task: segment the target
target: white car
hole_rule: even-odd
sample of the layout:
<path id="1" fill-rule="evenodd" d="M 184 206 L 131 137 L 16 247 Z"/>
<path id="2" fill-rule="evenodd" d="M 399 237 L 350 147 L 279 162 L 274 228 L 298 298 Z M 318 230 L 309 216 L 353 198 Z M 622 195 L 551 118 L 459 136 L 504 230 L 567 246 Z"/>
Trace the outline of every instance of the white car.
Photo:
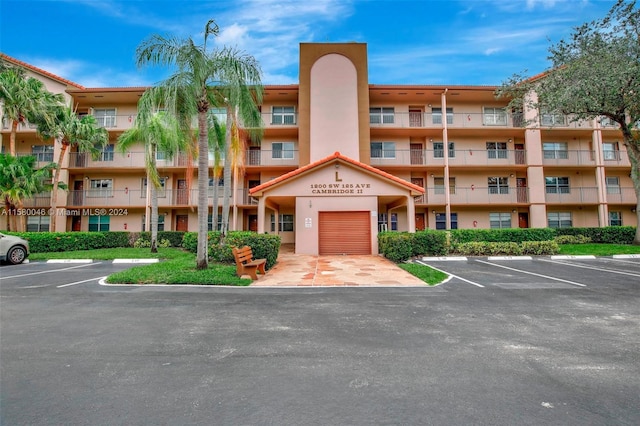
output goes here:
<path id="1" fill-rule="evenodd" d="M 25 240 L 16 236 L 7 235 L 0 233 L 0 261 L 5 261 L 15 265 L 23 262 L 29 256 L 29 248 L 28 241 Z"/>

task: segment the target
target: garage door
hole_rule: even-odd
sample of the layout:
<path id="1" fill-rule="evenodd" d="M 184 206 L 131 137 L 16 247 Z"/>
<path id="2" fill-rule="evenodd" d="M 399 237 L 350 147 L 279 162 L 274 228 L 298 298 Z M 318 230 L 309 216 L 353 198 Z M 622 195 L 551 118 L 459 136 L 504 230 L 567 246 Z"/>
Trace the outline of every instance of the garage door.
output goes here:
<path id="1" fill-rule="evenodd" d="M 319 212 L 319 255 L 340 254 L 371 254 L 371 233 L 369 212 L 365 211 L 363 212 L 358 211 L 354 212 Z"/>

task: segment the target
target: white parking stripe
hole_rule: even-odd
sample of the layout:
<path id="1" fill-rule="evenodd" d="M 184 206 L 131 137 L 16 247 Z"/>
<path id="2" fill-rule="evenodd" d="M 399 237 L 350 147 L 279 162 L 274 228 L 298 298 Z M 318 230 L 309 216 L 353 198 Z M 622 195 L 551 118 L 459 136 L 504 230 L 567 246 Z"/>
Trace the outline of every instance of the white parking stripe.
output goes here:
<path id="1" fill-rule="evenodd" d="M 47 274 L 52 272 L 63 271 L 78 268 L 96 265 L 100 264 L 100 262 L 95 262 L 97 263 L 85 264 L 66 268 L 58 269 L 48 270 L 17 275 L 10 276 L 0 277 L 0 280 L 2 280 L 21 277 L 42 274 Z"/>
<path id="2" fill-rule="evenodd" d="M 587 286 L 584 284 L 578 283 L 571 281 L 553 277 L 545 275 L 517 269 L 484 261 L 480 260 L 475 260 L 478 262 L 493 266 L 502 268 L 522 273 L 536 276 L 549 279 L 574 285 L 583 287 Z"/>
<path id="3" fill-rule="evenodd" d="M 106 278 L 106 276 L 101 276 L 103 277 L 98 277 L 84 280 L 66 284 L 57 286 L 57 288 L 61 288 L 74 285 L 92 281 L 99 280 Z"/>
<path id="4" fill-rule="evenodd" d="M 452 277 L 456 278 L 473 285 L 482 288 L 486 287 L 482 285 L 466 279 L 450 273 L 446 271 L 437 268 L 431 265 L 424 263 L 420 261 L 415 261 L 418 263 L 436 270 L 449 275 Z"/>
<path id="5" fill-rule="evenodd" d="M 600 268 L 592 266 L 574 264 L 569 262 L 563 262 L 548 260 L 540 259 L 543 261 L 551 263 L 555 263 L 574 267 L 579 268 L 596 270 L 606 272 L 618 274 L 623 275 L 627 275 L 636 277 L 640 277 L 640 274 L 615 270 L 614 269 Z"/>

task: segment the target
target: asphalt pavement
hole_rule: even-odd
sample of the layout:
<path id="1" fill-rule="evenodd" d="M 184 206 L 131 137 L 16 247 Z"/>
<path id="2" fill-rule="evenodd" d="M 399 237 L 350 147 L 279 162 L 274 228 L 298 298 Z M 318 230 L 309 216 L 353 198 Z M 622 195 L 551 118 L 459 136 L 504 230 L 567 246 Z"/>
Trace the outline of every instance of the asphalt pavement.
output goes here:
<path id="1" fill-rule="evenodd" d="M 322 425 L 421 424 L 444 425 L 492 424 L 635 425 L 640 424 L 640 259 L 553 260 L 549 258 L 513 261 L 480 258 L 457 262 L 434 260 L 424 262 L 456 275 L 436 288 L 266 288 L 103 286 L 100 277 L 131 266 L 108 263 L 48 265 L 41 263 L 0 267 L 0 423 L 6 425 Z"/>

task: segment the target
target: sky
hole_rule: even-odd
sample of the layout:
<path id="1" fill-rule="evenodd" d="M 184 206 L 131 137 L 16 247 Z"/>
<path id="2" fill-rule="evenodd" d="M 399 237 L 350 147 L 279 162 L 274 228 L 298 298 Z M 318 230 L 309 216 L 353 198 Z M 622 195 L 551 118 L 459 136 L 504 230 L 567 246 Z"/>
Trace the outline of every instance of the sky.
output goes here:
<path id="1" fill-rule="evenodd" d="M 298 84 L 299 44 L 311 42 L 360 42 L 368 45 L 369 84 L 499 85 L 515 74 L 535 75 L 549 68 L 549 46 L 568 37 L 576 26 L 603 17 L 614 4 L 613 0 L 286 0 L 0 0 L 0 51 L 8 55 L 87 87 L 127 87 L 150 86 L 169 76 L 172 70 L 164 67 L 137 68 L 135 64 L 136 47 L 153 34 L 193 39 L 196 44 L 202 44 L 204 28 L 209 19 L 215 19 L 221 33 L 213 41 L 213 47 L 233 47 L 255 57 L 262 68 L 264 84 Z"/>

